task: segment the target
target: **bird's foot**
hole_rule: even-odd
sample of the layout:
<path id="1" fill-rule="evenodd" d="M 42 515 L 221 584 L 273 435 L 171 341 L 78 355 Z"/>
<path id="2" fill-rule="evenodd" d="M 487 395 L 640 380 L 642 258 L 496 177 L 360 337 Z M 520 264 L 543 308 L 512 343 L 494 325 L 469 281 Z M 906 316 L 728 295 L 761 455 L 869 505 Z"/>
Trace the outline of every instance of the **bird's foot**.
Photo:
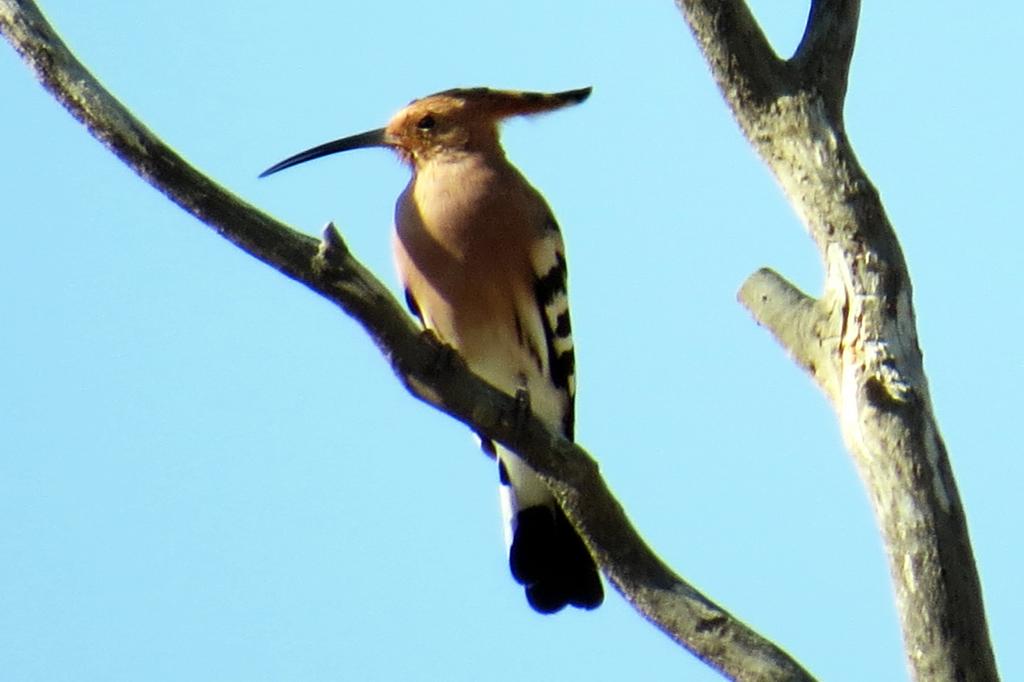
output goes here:
<path id="1" fill-rule="evenodd" d="M 514 406 L 511 418 L 511 426 L 517 432 L 521 431 L 525 426 L 531 414 L 531 402 L 528 389 L 521 385 L 516 391 L 514 397 Z"/>

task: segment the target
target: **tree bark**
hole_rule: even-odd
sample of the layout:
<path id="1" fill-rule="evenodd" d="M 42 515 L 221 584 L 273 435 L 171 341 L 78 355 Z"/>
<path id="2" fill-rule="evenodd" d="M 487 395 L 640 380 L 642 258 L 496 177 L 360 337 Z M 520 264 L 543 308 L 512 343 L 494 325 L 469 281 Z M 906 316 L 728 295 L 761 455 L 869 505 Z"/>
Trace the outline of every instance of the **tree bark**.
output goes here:
<path id="1" fill-rule="evenodd" d="M 771 269 L 754 273 L 741 288 L 738 298 L 815 380 L 835 407 L 843 436 L 867 490 L 886 545 L 910 671 L 917 680 L 997 680 L 998 675 L 988 635 L 980 584 L 971 550 L 965 515 L 931 403 L 916 332 L 910 278 L 898 240 L 873 185 L 858 162 L 844 129 L 843 108 L 859 13 L 858 0 L 813 1 L 804 36 L 792 59 L 777 58 L 743 0 L 676 0 L 742 130 L 774 174 L 820 250 L 825 270 L 824 291 L 818 300 L 808 297 Z"/>

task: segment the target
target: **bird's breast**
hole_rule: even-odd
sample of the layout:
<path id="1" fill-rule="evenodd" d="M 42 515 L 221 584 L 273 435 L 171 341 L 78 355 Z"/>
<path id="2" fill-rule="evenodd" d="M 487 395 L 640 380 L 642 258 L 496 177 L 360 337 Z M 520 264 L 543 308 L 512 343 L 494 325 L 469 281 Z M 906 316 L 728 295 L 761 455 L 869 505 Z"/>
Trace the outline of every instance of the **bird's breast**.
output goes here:
<path id="1" fill-rule="evenodd" d="M 472 275 L 475 268 L 484 267 L 492 270 L 496 266 L 526 258 L 539 213 L 543 212 L 543 201 L 508 162 L 489 163 L 481 159 L 469 157 L 455 161 L 436 161 L 419 168 L 399 200 L 396 209 L 396 230 L 398 238 L 415 261 L 432 277 L 450 277 L 453 269 L 463 270 L 463 274 Z"/>
<path id="2" fill-rule="evenodd" d="M 516 339 L 516 302 L 532 290 L 532 271 L 530 265 L 530 247 L 537 230 L 538 214 L 546 210 L 543 201 L 511 166 L 503 167 L 473 161 L 433 164 L 419 169 L 401 196 L 396 207 L 395 259 L 401 279 L 423 313 L 425 322 L 447 342 L 465 351 L 495 346 L 494 334 Z"/>

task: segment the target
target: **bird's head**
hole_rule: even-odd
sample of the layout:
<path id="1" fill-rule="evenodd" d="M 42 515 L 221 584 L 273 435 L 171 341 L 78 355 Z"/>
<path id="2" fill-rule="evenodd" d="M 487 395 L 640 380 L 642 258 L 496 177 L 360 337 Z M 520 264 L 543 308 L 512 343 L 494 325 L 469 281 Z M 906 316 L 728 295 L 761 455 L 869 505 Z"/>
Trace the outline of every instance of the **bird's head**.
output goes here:
<path id="1" fill-rule="evenodd" d="M 388 147 L 393 149 L 406 161 L 414 165 L 444 153 L 460 151 L 489 151 L 498 149 L 498 122 L 511 116 L 543 113 L 582 102 L 590 95 L 591 87 L 556 93 L 548 93 L 494 90 L 486 88 L 452 89 L 415 100 L 394 115 L 386 127 L 329 142 L 297 154 L 276 164 L 260 174 L 260 178 L 304 162 L 339 152 L 368 147 Z"/>

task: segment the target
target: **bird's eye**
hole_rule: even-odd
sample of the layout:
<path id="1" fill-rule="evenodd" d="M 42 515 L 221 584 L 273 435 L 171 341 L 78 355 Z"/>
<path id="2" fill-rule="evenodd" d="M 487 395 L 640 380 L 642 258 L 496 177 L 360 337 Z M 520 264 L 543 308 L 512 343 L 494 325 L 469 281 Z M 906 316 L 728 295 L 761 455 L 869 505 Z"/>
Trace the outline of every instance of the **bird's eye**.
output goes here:
<path id="1" fill-rule="evenodd" d="M 431 114 L 427 114 L 418 120 L 416 125 L 418 129 L 426 131 L 432 129 L 436 123 L 434 118 Z"/>

